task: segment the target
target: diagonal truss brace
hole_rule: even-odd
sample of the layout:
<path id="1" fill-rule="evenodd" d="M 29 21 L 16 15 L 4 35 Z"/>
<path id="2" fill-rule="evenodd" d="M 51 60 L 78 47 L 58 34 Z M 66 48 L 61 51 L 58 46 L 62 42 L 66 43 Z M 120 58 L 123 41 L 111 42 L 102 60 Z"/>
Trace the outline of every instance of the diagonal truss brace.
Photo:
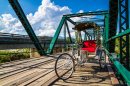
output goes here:
<path id="1" fill-rule="evenodd" d="M 32 28 L 25 15 L 18 1 L 16 0 L 9 0 L 9 2 L 11 5 L 16 14 L 21 22 L 27 33 L 35 46 L 38 51 L 39 54 L 42 55 L 46 55 L 46 54 L 42 48 L 41 43 L 40 45 L 39 41 L 36 36 Z"/>

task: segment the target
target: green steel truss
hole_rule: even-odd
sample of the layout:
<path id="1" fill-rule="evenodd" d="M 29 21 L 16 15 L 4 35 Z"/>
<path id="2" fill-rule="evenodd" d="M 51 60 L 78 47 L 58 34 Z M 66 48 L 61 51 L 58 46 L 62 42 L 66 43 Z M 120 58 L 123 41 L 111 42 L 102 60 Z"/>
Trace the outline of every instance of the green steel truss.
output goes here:
<path id="1" fill-rule="evenodd" d="M 66 51 L 66 21 L 65 19 L 64 26 L 64 51 Z"/>
<path id="2" fill-rule="evenodd" d="M 41 43 L 40 45 L 39 41 L 36 36 L 32 28 L 25 15 L 20 5 L 17 0 L 9 0 L 9 2 L 11 5 L 16 14 L 21 22 L 23 26 L 28 34 L 30 38 L 34 44 L 40 55 L 46 55 L 43 49 L 42 48 Z"/>
<path id="3" fill-rule="evenodd" d="M 129 9 L 128 5 L 128 3 L 129 5 L 128 0 L 119 0 L 119 33 L 121 33 L 129 29 Z M 129 59 L 130 61 L 129 49 L 130 51 L 129 46 L 129 34 L 126 35 L 122 37 L 120 37 L 120 60 L 121 64 L 122 64 L 129 70 L 130 70 L 130 66 Z"/>
<path id="4" fill-rule="evenodd" d="M 129 2 L 128 1 L 130 0 L 110 0 L 109 7 L 109 16 L 108 14 L 109 19 L 107 19 L 107 14 L 105 17 L 105 24 L 103 36 L 103 45 L 105 48 L 105 50 L 113 63 L 116 68 L 117 72 L 118 72 L 118 76 L 122 79 L 124 79 L 125 83 L 125 85 L 130 85 L 130 61 L 129 63 L 130 59 L 130 54 L 129 56 L 130 48 L 129 37 L 130 33 L 129 22 L 129 5 L 128 7 Z M 111 53 L 114 53 L 114 48 L 111 48 L 115 46 L 116 45 L 111 43 L 116 41 L 115 40 L 116 38 L 120 38 L 120 53 L 118 57 L 116 58 L 111 55 Z M 119 14 L 119 34 L 116 35 L 117 19 L 117 14 L 118 16 L 117 11 Z M 109 24 L 108 29 L 106 28 L 108 24 Z M 117 58 L 121 59 L 118 62 Z M 117 9 L 117 5 L 118 3 L 118 7 Z M 109 23 L 106 23 L 107 22 Z"/>
<path id="5" fill-rule="evenodd" d="M 63 25 L 65 20 L 66 20 L 64 16 L 63 16 L 58 27 L 52 40 L 48 49 L 47 53 L 52 54 L 50 53 L 54 53 L 52 51 L 54 47 L 56 41 L 59 35 Z"/>
<path id="6" fill-rule="evenodd" d="M 72 41 L 69 29 L 67 21 L 65 21 L 65 24 L 67 28 L 68 34 L 70 39 L 70 43 L 72 43 Z"/>
<path id="7" fill-rule="evenodd" d="M 130 64 L 129 62 L 130 58 L 129 51 L 130 51 L 129 46 L 130 43 L 128 42 L 130 41 L 129 38 L 130 31 L 129 24 L 129 8 L 128 3 L 129 0 L 109 0 L 109 13 L 108 15 L 108 11 L 100 11 L 92 12 L 80 13 L 64 15 L 63 16 L 58 27 L 54 36 L 51 42 L 47 51 L 47 53 L 52 53 L 54 47 L 57 39 L 64 24 L 64 48 L 66 48 L 66 31 L 67 29 L 69 36 L 71 44 L 72 42 L 72 41 L 69 29 L 67 22 L 68 21 L 74 25 L 75 25 L 80 22 L 75 22 L 71 19 L 69 18 L 74 17 L 83 17 L 87 15 L 102 15 L 104 16 L 104 20 L 99 20 L 99 22 L 102 21 L 100 22 L 104 21 L 103 38 L 103 46 L 104 46 L 107 53 L 117 69 L 118 69 L 118 71 L 123 77 L 130 86 L 130 71 L 129 73 L 130 68 Z M 25 29 L 29 36 L 31 40 L 32 40 L 40 55 L 46 55 L 46 54 L 42 48 L 42 47 L 37 38 L 33 30 L 24 13 L 17 0 L 9 0 L 9 2 L 20 20 Z M 110 53 L 112 52 L 113 54 L 115 47 L 115 40 L 116 38 L 120 38 L 120 62 L 113 57 L 112 56 Z M 118 11 L 119 13 L 119 33 L 120 34 L 116 35 L 117 25 Z M 85 36 L 84 39 L 85 41 L 88 37 L 88 40 L 92 40 L 92 36 L 85 32 Z M 118 10 L 119 7 L 119 12 Z M 119 3 L 117 2 L 119 1 Z M 96 20 L 95 22 L 97 22 Z M 82 23 L 81 21 L 80 23 Z"/>
<path id="8" fill-rule="evenodd" d="M 52 52 L 55 45 L 55 43 L 59 35 L 62 28 L 63 24 L 65 24 L 64 31 L 66 31 L 66 26 L 67 28 L 70 40 L 71 44 L 72 43 L 70 34 L 67 22 L 68 21 L 74 25 L 76 25 L 77 22 L 75 22 L 71 19 L 69 18 L 74 17 L 80 17 L 88 15 L 108 15 L 108 11 L 95 11 L 97 12 L 93 12 L 79 13 L 73 14 L 63 15 L 63 16 L 58 27 L 52 40 L 48 49 L 47 53 L 51 53 L 50 54 L 54 52 Z M 92 41 L 92 36 L 91 35 L 87 35 L 90 41 L 91 39 Z M 64 38 L 65 36 L 64 41 L 65 43 L 66 41 L 65 42 L 66 38 L 66 32 L 64 32 Z M 100 22 L 104 20 L 97 20 L 99 21 L 94 21 L 96 22 Z M 64 46 L 65 48 L 65 45 Z"/>
<path id="9" fill-rule="evenodd" d="M 109 0 L 109 23 L 108 21 L 109 25 L 109 31 L 108 29 L 109 34 L 108 32 L 108 38 L 110 38 L 116 35 L 117 25 L 118 11 L 118 0 Z M 108 48 L 109 53 L 110 52 L 114 52 L 115 50 L 115 39 L 111 41 L 109 41 Z"/>

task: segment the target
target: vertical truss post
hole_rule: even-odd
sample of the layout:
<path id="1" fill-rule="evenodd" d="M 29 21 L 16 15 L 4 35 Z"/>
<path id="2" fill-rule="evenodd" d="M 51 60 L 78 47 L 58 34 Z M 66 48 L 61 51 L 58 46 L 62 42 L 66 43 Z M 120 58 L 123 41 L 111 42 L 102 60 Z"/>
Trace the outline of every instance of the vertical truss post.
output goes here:
<path id="1" fill-rule="evenodd" d="M 105 40 L 106 42 L 105 38 L 106 39 L 105 35 L 106 37 L 105 33 L 106 34 L 105 28 L 104 26 L 103 33 L 103 45 L 105 48 Z"/>
<path id="2" fill-rule="evenodd" d="M 128 29 L 129 29 L 129 9 L 128 5 L 128 3 L 129 5 L 128 0 L 119 0 L 119 33 L 120 33 Z M 128 35 L 121 37 L 120 38 L 120 63 L 124 65 L 128 70 L 130 70 L 129 61 L 130 60 L 129 55 L 129 33 Z"/>
<path id="3" fill-rule="evenodd" d="M 79 34 L 79 35 L 81 39 L 81 43 L 82 41 L 82 36 L 80 31 Z"/>
<path id="4" fill-rule="evenodd" d="M 64 21 L 64 51 L 66 51 L 66 25 Z M 65 19 L 65 21 L 66 21 L 66 20 Z"/>
<path id="5" fill-rule="evenodd" d="M 85 41 L 87 37 L 86 36 L 86 32 L 84 36 L 84 41 Z"/>
<path id="6" fill-rule="evenodd" d="M 93 37 L 95 41 L 95 32 L 93 27 Z"/>
<path id="7" fill-rule="evenodd" d="M 91 40 L 91 38 L 89 34 L 88 36 L 88 40 Z"/>
<path id="8" fill-rule="evenodd" d="M 67 29 L 70 40 L 70 43 L 72 43 L 72 41 L 69 29 L 67 21 L 65 21 L 65 22 Z"/>
<path id="9" fill-rule="evenodd" d="M 35 46 L 40 55 L 46 55 L 46 53 L 45 53 L 43 48 L 42 50 L 42 47 L 40 43 L 39 42 L 39 41 L 36 36 L 32 28 L 25 15 L 18 1 L 16 0 L 9 0 L 9 2 L 11 5 L 16 14 L 21 22 L 27 33 Z"/>
<path id="10" fill-rule="evenodd" d="M 47 53 L 51 54 L 54 47 L 56 41 L 59 35 L 63 25 L 65 20 L 65 17 L 63 16 L 58 27 L 52 40 L 47 51 Z"/>
<path id="11" fill-rule="evenodd" d="M 105 16 L 105 28 L 106 40 L 110 39 L 109 38 L 109 33 L 110 35 L 109 30 L 109 15 L 107 13 Z M 107 44 L 106 42 L 106 48 L 109 52 L 109 47 L 108 49 L 109 45 L 108 42 Z"/>
<path id="12" fill-rule="evenodd" d="M 104 23 L 103 36 L 103 46 L 106 47 L 106 42 L 105 44 L 106 40 L 106 35 L 105 22 L 105 15 L 104 18 Z"/>
<path id="13" fill-rule="evenodd" d="M 92 36 L 90 34 L 91 39 L 92 41 Z"/>

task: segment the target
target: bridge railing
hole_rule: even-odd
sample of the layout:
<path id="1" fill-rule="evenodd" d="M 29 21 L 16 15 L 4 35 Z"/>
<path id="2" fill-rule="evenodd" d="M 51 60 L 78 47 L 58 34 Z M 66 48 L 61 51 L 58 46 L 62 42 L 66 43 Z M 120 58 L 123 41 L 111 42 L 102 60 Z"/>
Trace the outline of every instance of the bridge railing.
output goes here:
<path id="1" fill-rule="evenodd" d="M 14 34 L 8 33 L 1 33 L 0 31 L 0 39 L 1 39 L 0 43 L 5 43 L 6 42 L 11 43 L 9 42 L 14 43 L 18 43 L 22 41 L 22 43 L 35 43 L 33 42 L 32 42 L 29 36 L 27 35 Z M 38 39 L 40 43 L 50 43 L 52 39 L 52 37 L 47 37 L 47 39 L 45 35 L 45 37 L 41 36 L 37 36 Z M 58 39 L 56 43 L 64 43 L 64 39 Z M 68 40 L 67 43 L 70 43 Z"/>
<path id="2" fill-rule="evenodd" d="M 110 58 L 113 63 L 118 71 L 119 74 L 121 74 L 127 83 L 128 84 L 130 85 L 130 74 L 129 70 L 124 67 L 125 66 L 121 64 L 117 59 L 117 57 L 114 57 L 110 54 L 112 53 L 108 53 L 110 52 L 105 48 L 105 50 L 107 53 L 107 54 Z M 117 35 L 110 38 L 103 43 L 106 44 L 115 39 L 118 38 L 125 36 L 130 34 L 130 28 L 122 32 Z M 130 57 L 126 57 L 129 58 L 130 58 Z M 105 46 L 104 45 L 104 47 L 105 47 Z"/>

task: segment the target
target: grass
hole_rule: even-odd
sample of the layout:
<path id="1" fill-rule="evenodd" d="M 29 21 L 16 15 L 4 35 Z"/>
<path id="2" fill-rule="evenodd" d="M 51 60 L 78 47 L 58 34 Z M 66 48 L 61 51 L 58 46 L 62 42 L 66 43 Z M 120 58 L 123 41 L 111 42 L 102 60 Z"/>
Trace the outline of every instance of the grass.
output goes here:
<path id="1" fill-rule="evenodd" d="M 16 49 L 14 50 L 1 50 L 0 53 L 0 63 L 11 62 L 9 61 L 19 60 L 23 59 L 30 58 L 30 53 L 27 53 L 28 52 L 30 52 L 30 50 L 28 49 Z M 21 52 L 27 52 L 23 53 Z"/>

